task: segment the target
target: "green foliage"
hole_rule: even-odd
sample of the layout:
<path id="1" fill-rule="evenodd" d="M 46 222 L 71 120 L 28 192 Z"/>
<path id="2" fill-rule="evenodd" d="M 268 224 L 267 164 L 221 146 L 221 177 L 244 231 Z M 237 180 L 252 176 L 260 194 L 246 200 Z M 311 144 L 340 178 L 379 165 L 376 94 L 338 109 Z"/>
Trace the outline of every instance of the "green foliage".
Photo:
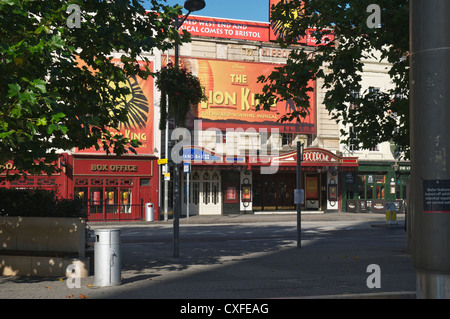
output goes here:
<path id="1" fill-rule="evenodd" d="M 155 48 L 165 50 L 170 46 L 191 40 L 185 32 L 181 36 L 171 22 L 181 11 L 181 6 L 173 7 L 162 4 L 164 0 L 146 1 L 152 11 L 147 12 L 138 0 L 103 1 L 99 0 L 48 0 L 44 1 L 24 0 L 0 1 L 0 163 L 12 161 L 17 170 L 34 174 L 44 172 L 51 174 L 56 168 L 57 150 L 85 149 L 93 147 L 119 155 L 134 150 L 136 143 L 117 133 L 118 127 L 127 120 L 127 108 L 116 108 L 117 102 L 123 100 L 130 90 L 123 84 L 127 78 L 136 75 L 144 79 L 151 74 L 149 69 L 142 70 L 136 61 L 149 61 L 144 52 L 150 52 Z M 66 10 L 69 4 L 76 4 L 80 9 L 80 27 L 68 27 L 71 12 Z M 115 65 L 110 62 L 114 53 L 120 53 L 122 65 Z M 80 68 L 80 60 L 87 64 Z M 0 172 L 5 169 L 0 165 Z"/>
<path id="2" fill-rule="evenodd" d="M 333 29 L 335 40 L 311 49 L 301 46 L 295 46 L 285 66 L 280 67 L 267 77 L 261 76 L 258 81 L 264 83 L 263 92 L 259 97 L 262 108 L 268 109 L 274 100 L 293 100 L 296 104 L 297 110 L 285 116 L 282 120 L 301 119 L 310 105 L 306 94 L 309 89 L 307 85 L 309 80 L 323 79 L 323 87 L 326 91 L 323 103 L 334 119 L 341 122 L 345 125 L 352 124 L 362 148 L 371 148 L 384 141 L 391 141 L 403 149 L 408 156 L 409 147 L 409 0 L 380 0 L 375 2 L 381 8 L 381 25 L 377 28 L 370 28 L 367 24 L 368 13 L 367 8 L 373 0 L 304 0 L 293 0 L 287 2 L 281 1 L 272 11 L 272 21 L 281 21 L 280 26 L 286 26 L 284 36 L 278 40 L 279 45 L 285 48 L 296 43 L 298 37 L 305 36 L 308 28 L 316 28 L 315 38 L 318 42 Z M 371 58 L 392 65 L 387 71 L 395 88 L 375 93 L 362 90 L 361 84 L 363 68 L 364 58 Z M 351 137 L 343 130 L 344 143 L 351 143 Z M 298 12 L 301 2 L 304 2 L 304 12 Z"/>
<path id="3" fill-rule="evenodd" d="M 11 216 L 34 217 L 74 217 L 87 218 L 87 213 L 86 204 L 80 198 L 68 199 L 60 198 L 55 191 L 51 191 L 40 189 L 27 190 L 17 189 L 0 189 L 0 216 Z"/>
<path id="4" fill-rule="evenodd" d="M 156 81 L 155 82 L 161 93 L 161 108 L 160 129 L 166 129 L 167 118 L 174 118 L 177 125 L 183 127 L 186 122 L 186 116 L 191 109 L 196 114 L 198 103 L 208 100 L 198 78 L 190 72 L 183 68 L 179 68 L 170 64 L 155 74 Z M 167 111 L 167 103 L 169 107 Z M 168 96 L 168 102 L 166 97 L 166 96 Z"/>

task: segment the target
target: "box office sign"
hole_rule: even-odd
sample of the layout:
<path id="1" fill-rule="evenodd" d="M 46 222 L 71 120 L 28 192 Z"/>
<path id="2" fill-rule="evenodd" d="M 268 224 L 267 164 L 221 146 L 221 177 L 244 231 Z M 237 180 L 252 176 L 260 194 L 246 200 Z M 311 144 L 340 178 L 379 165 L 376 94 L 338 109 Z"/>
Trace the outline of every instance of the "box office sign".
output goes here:
<path id="1" fill-rule="evenodd" d="M 140 175 L 152 175 L 152 161 L 134 161 L 132 160 L 128 161 L 106 160 L 84 159 L 76 159 L 74 163 L 74 175 L 133 175 L 133 176 Z"/>
<path id="2" fill-rule="evenodd" d="M 112 172 L 138 172 L 138 165 L 128 165 L 116 164 L 118 165 L 110 164 L 112 165 L 104 164 L 92 164 L 90 167 L 93 172 L 111 171 Z"/>

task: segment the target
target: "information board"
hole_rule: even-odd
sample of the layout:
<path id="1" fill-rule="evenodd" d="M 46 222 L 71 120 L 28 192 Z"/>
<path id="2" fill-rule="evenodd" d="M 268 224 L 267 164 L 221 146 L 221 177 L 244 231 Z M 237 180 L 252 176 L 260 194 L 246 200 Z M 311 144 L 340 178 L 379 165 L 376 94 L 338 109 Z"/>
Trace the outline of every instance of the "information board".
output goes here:
<path id="1" fill-rule="evenodd" d="M 423 207 L 425 213 L 450 213 L 450 180 L 423 180 Z"/>

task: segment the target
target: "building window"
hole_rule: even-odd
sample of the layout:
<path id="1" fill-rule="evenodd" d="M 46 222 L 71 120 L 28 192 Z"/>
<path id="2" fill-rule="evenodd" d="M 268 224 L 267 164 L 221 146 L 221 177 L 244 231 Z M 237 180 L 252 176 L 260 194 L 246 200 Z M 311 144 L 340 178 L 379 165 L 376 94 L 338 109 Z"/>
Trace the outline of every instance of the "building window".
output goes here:
<path id="1" fill-rule="evenodd" d="M 292 145 L 293 141 L 295 137 L 295 134 L 291 133 L 282 133 L 282 145 Z"/>
<path id="2" fill-rule="evenodd" d="M 123 186 L 132 186 L 133 184 L 133 179 L 120 179 L 120 185 Z M 150 186 L 150 184 L 149 182 L 147 186 Z M 149 181 L 150 181 L 150 179 L 146 179 Z"/>
<path id="3" fill-rule="evenodd" d="M 364 174 L 358 174 L 356 179 L 357 191 L 358 195 L 358 199 L 366 199 L 365 190 L 365 183 L 366 179 Z"/>
<path id="4" fill-rule="evenodd" d="M 22 178 L 18 180 L 14 180 L 10 182 L 11 186 L 20 187 L 24 187 L 35 186 L 35 179 L 33 178 Z"/>
<path id="5" fill-rule="evenodd" d="M 378 99 L 379 94 L 380 90 L 380 88 L 378 87 L 374 87 L 370 86 L 368 90 L 369 91 L 369 95 L 371 95 L 371 99 L 375 100 Z"/>
<path id="6" fill-rule="evenodd" d="M 132 190 L 130 189 L 121 189 L 120 192 L 120 202 L 121 200 L 120 211 L 122 213 L 131 213 L 132 194 Z"/>
<path id="7" fill-rule="evenodd" d="M 75 189 L 74 196 L 84 200 L 86 203 L 88 199 L 88 187 L 76 187 Z"/>
<path id="8" fill-rule="evenodd" d="M 92 213 L 102 213 L 103 211 L 103 188 L 94 187 L 90 189 L 89 206 L 89 212 Z"/>
<path id="9" fill-rule="evenodd" d="M 350 94 L 354 101 L 353 100 L 350 104 L 350 110 L 354 110 L 358 109 L 359 105 L 355 102 L 360 98 L 360 93 L 358 91 L 352 90 L 350 93 Z"/>
<path id="10" fill-rule="evenodd" d="M 214 172 L 212 176 L 212 203 L 216 205 L 217 204 L 219 203 L 219 175 L 216 173 L 218 172 Z"/>
<path id="11" fill-rule="evenodd" d="M 125 178 L 121 179 L 115 178 L 75 178 L 75 184 L 74 195 L 84 200 L 88 206 L 88 212 L 91 214 L 97 214 L 110 213 L 114 214 L 119 213 L 131 213 L 132 203 L 132 188 L 128 187 L 133 185 L 133 180 Z"/>
<path id="12" fill-rule="evenodd" d="M 56 184 L 56 179 L 54 178 L 38 178 L 37 181 L 37 185 L 40 186 L 55 186 Z"/>
<path id="13" fill-rule="evenodd" d="M 76 178 L 75 181 L 75 185 L 79 186 L 82 185 L 87 185 L 89 184 L 88 180 L 89 182 L 88 178 Z"/>
<path id="14" fill-rule="evenodd" d="M 358 149 L 359 141 L 356 133 L 355 132 L 354 127 L 355 126 L 351 125 L 349 127 L 349 141 L 348 146 L 350 151 L 355 151 Z"/>
<path id="15" fill-rule="evenodd" d="M 199 179 L 200 181 L 200 176 L 198 172 L 194 172 L 192 179 L 193 180 L 192 185 L 192 201 L 194 205 L 198 205 L 200 201 L 200 184 Z"/>
<path id="16" fill-rule="evenodd" d="M 209 178 L 210 180 L 209 174 L 210 173 L 206 172 L 204 174 L 203 180 L 204 178 L 203 187 L 203 203 L 206 205 L 210 203 L 210 183 Z"/>
<path id="17" fill-rule="evenodd" d="M 376 188 L 376 198 L 379 199 L 384 199 L 385 197 L 385 186 L 383 185 L 377 185 Z"/>
<path id="18" fill-rule="evenodd" d="M 375 183 L 384 184 L 385 184 L 386 180 L 386 175 L 384 174 L 375 174 L 374 180 L 375 178 Z"/>
<path id="19" fill-rule="evenodd" d="M 107 178 L 105 184 L 105 185 L 110 186 L 117 186 L 119 182 L 117 181 L 119 180 L 114 178 L 110 179 L 112 178 Z"/>
<path id="20" fill-rule="evenodd" d="M 93 178 L 92 178 L 90 182 L 92 186 L 93 185 L 103 185 L 103 179 Z"/>
<path id="21" fill-rule="evenodd" d="M 117 213 L 118 197 L 117 189 L 115 188 L 106 188 L 105 191 L 105 203 L 106 207 L 105 208 L 107 213 Z"/>

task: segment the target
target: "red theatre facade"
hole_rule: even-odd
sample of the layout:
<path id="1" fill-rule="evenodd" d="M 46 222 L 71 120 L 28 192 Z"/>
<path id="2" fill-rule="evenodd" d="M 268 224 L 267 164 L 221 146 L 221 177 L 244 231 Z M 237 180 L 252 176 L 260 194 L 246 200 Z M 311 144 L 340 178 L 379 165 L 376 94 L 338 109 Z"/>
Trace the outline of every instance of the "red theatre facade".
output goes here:
<path id="1" fill-rule="evenodd" d="M 105 152 L 94 148 L 81 150 L 77 149 L 67 150 L 61 153 L 57 162 L 59 172 L 51 176 L 30 176 L 14 181 L 8 181 L 5 173 L 0 174 L 0 187 L 9 188 L 42 188 L 56 191 L 62 198 L 82 197 L 87 205 L 89 221 L 120 221 L 141 220 L 145 218 L 145 203 L 153 203 L 155 208 L 154 213 L 156 219 L 158 215 L 158 187 L 159 183 L 157 158 L 155 154 L 154 125 L 155 112 L 154 103 L 154 85 L 151 77 L 145 80 L 136 77 L 127 79 L 127 83 L 132 93 L 126 98 L 127 102 L 116 106 L 128 108 L 130 114 L 127 122 L 120 127 L 120 133 L 132 139 L 138 139 L 142 145 L 137 150 L 137 154 L 129 154 L 118 157 L 114 155 L 106 155 Z M 154 70 L 155 58 L 151 56 L 150 68 Z M 14 172 L 14 166 L 10 163 L 6 163 L 7 168 Z M 111 61 L 120 65 L 120 59 L 116 58 Z"/>
<path id="2" fill-rule="evenodd" d="M 284 64 L 292 48 L 280 49 L 276 43 L 269 23 L 252 22 L 190 16 L 182 26 L 192 34 L 192 42 L 180 47 L 180 62 L 189 70 L 200 78 L 209 101 L 199 104 L 196 112 L 189 115 L 187 125 L 190 130 L 191 142 L 184 144 L 183 161 L 190 164 L 190 172 L 182 174 L 182 214 L 198 215 L 295 211 L 294 192 L 296 185 L 296 143 L 301 142 L 304 146 L 302 165 L 302 188 L 305 194 L 304 210 L 325 211 L 341 209 L 341 192 L 345 174 L 356 170 L 358 166 L 357 158 L 341 156 L 339 152 L 339 127 L 330 118 L 322 102 L 324 94 L 321 83 L 311 82 L 310 105 L 307 116 L 299 122 L 278 122 L 279 118 L 293 110 L 294 104 L 287 102 L 274 104 L 269 110 L 257 110 L 256 94 L 261 93 L 262 85 L 256 79 L 261 75 L 268 75 L 277 67 Z M 0 175 L 0 187 L 44 188 L 57 189 L 61 196 L 68 198 L 78 196 L 85 199 L 89 210 L 89 220 L 96 221 L 121 220 L 141 220 L 145 218 L 144 203 L 154 203 L 154 220 L 162 219 L 164 199 L 162 166 L 158 166 L 157 160 L 166 158 L 164 132 L 159 131 L 159 94 L 152 79 L 129 78 L 128 84 L 132 92 L 126 103 L 117 107 L 127 107 L 130 112 L 129 121 L 121 127 L 121 133 L 142 143 L 136 155 L 110 156 L 94 149 L 82 150 L 74 149 L 62 153 L 59 162 L 61 172 L 53 176 L 35 176 L 9 183 L 4 175 Z M 151 55 L 151 69 L 156 71 L 175 54 L 171 51 Z M 313 51 L 316 43 L 307 37 L 298 43 Z M 169 211 L 172 211 L 172 194 L 169 186 Z M 114 63 L 120 64 L 120 59 L 113 59 Z"/>
<path id="3" fill-rule="evenodd" d="M 269 75 L 275 68 L 284 64 L 292 48 L 281 49 L 273 42 L 274 34 L 269 23 L 261 23 L 190 16 L 182 27 L 192 33 L 192 44 L 182 46 L 180 50 L 180 63 L 200 78 L 208 100 L 199 105 L 196 113 L 192 115 L 187 124 L 191 131 L 191 144 L 184 146 L 183 161 L 190 164 L 189 174 L 183 173 L 182 214 L 199 215 L 249 213 L 282 212 L 295 211 L 294 194 L 296 183 L 297 141 L 304 145 L 302 164 L 302 187 L 305 195 L 303 211 L 337 211 L 342 208 L 341 192 L 345 174 L 358 169 L 358 158 L 341 156 L 339 149 L 339 127 L 330 118 L 321 101 L 325 93 L 320 83 L 310 82 L 309 86 L 314 89 L 309 95 L 311 107 L 307 111 L 307 116 L 299 122 L 278 122 L 282 115 L 292 112 L 294 105 L 289 102 L 279 102 L 267 110 L 256 110 L 256 93 L 261 93 L 263 84 L 256 79 L 261 75 Z M 308 37 L 298 42 L 312 52 L 316 43 Z M 161 56 L 162 64 L 167 63 L 165 53 Z M 173 60 L 173 51 L 168 57 Z"/>

